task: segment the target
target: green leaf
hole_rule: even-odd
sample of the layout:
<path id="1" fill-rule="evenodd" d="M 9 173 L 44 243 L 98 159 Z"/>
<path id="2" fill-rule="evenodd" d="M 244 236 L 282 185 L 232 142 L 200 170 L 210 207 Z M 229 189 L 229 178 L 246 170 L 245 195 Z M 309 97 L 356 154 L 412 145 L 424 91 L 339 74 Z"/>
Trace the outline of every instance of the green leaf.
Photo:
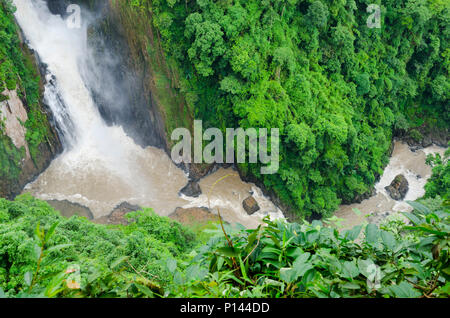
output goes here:
<path id="1" fill-rule="evenodd" d="M 366 228 L 365 234 L 366 236 L 366 242 L 370 244 L 375 244 L 378 242 L 379 236 L 379 231 L 378 227 L 374 224 L 368 224 Z"/>
<path id="2" fill-rule="evenodd" d="M 61 249 L 73 246 L 73 244 L 58 244 L 60 245 L 56 245 L 51 247 L 45 250 L 47 251 L 44 252 L 49 253 L 55 251 L 61 250 Z"/>
<path id="3" fill-rule="evenodd" d="M 222 248 L 218 248 L 217 251 L 219 254 L 230 257 L 236 257 L 240 255 L 240 250 L 236 248 L 232 247 L 220 247 Z"/>
<path id="4" fill-rule="evenodd" d="M 352 283 L 347 282 L 347 283 L 340 285 L 342 288 L 356 290 L 360 289 L 360 286 L 358 284 Z"/>
<path id="5" fill-rule="evenodd" d="M 355 261 L 345 261 L 343 264 L 343 268 L 342 273 L 344 278 L 348 278 L 352 279 L 358 276 L 360 273 L 357 266 Z"/>
<path id="6" fill-rule="evenodd" d="M 429 208 L 422 204 L 416 201 L 406 201 L 408 204 L 414 208 L 414 210 L 424 215 L 426 215 L 430 213 L 431 212 Z"/>
<path id="7" fill-rule="evenodd" d="M 32 272 L 29 271 L 24 274 L 24 282 L 27 287 L 29 287 L 30 286 L 32 282 L 33 276 Z"/>
<path id="8" fill-rule="evenodd" d="M 402 216 L 403 215 L 411 221 L 414 225 L 418 225 L 418 224 L 422 223 L 420 219 L 418 217 L 411 213 L 407 212 L 401 212 Z"/>
<path id="9" fill-rule="evenodd" d="M 292 283 L 296 278 L 296 271 L 292 268 L 281 268 L 279 273 L 280 277 L 281 280 L 289 284 L 290 283 Z"/>
<path id="10" fill-rule="evenodd" d="M 152 291 L 146 286 L 141 284 L 135 283 L 135 286 L 146 296 L 150 298 L 154 298 L 154 295 Z"/>
<path id="11" fill-rule="evenodd" d="M 44 239 L 45 239 L 45 242 L 49 242 L 48 241 L 54 233 L 54 232 L 56 228 L 59 223 L 60 222 L 57 222 L 53 223 L 49 230 L 47 232 Z"/>
<path id="12" fill-rule="evenodd" d="M 169 272 L 173 274 L 176 270 L 177 268 L 177 261 L 174 259 L 168 259 L 167 262 L 167 268 L 169 271 Z"/>
<path id="13" fill-rule="evenodd" d="M 128 256 L 124 256 L 119 258 L 111 264 L 111 268 L 113 269 L 117 267 L 118 265 L 122 263 L 129 258 Z"/>
<path id="14" fill-rule="evenodd" d="M 415 289 L 413 287 L 410 283 L 404 281 L 399 284 L 400 285 L 394 285 L 387 288 L 393 293 L 395 297 L 402 298 L 416 298 L 420 296 L 422 294 Z"/>
<path id="15" fill-rule="evenodd" d="M 0 287 L 0 298 L 6 298 L 7 297 L 3 289 Z"/>
<path id="16" fill-rule="evenodd" d="M 292 248 L 288 248 L 287 253 L 288 256 L 294 258 L 294 259 L 303 254 L 303 252 L 301 248 L 297 247 L 290 247 Z"/>
<path id="17" fill-rule="evenodd" d="M 317 241 L 319 237 L 319 231 L 315 230 L 311 230 L 311 231 L 306 232 L 306 239 L 308 242 L 309 243 L 313 243 Z"/>
<path id="18" fill-rule="evenodd" d="M 370 259 L 358 259 L 357 264 L 358 264 L 358 268 L 361 274 L 367 277 L 372 274 L 368 270 L 369 266 L 374 265 L 374 262 Z"/>
<path id="19" fill-rule="evenodd" d="M 388 249 L 393 250 L 395 249 L 397 243 L 394 236 L 391 232 L 386 232 L 388 231 L 381 230 L 381 237 L 384 244 Z"/>
<path id="20" fill-rule="evenodd" d="M 362 228 L 362 225 L 358 225 L 356 226 L 355 226 L 351 229 L 344 232 L 344 237 L 348 240 L 352 241 L 356 240 L 360 233 Z"/>

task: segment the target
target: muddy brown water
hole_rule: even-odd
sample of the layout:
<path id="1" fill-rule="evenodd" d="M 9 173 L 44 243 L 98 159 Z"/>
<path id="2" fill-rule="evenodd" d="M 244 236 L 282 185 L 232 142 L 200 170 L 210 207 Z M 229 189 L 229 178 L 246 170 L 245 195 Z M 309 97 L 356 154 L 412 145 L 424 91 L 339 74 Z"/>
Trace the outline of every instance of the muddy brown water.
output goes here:
<path id="1" fill-rule="evenodd" d="M 426 158 L 429 153 L 440 153 L 442 156 L 446 149 L 435 146 L 431 146 L 424 149 L 413 152 L 406 143 L 399 141 L 395 141 L 392 156 L 379 181 L 375 186 L 377 194 L 359 203 L 347 205 L 341 205 L 334 215 L 342 220 L 341 224 L 344 230 L 367 221 L 367 217 L 376 212 L 409 212 L 413 209 L 405 201 L 413 201 L 421 197 L 425 194 L 424 186 L 431 175 L 431 167 L 426 164 Z M 406 178 L 409 185 L 409 189 L 403 201 L 394 201 L 388 194 L 385 189 L 398 174 L 403 174 Z M 355 213 L 353 209 L 358 209 L 361 213 Z"/>

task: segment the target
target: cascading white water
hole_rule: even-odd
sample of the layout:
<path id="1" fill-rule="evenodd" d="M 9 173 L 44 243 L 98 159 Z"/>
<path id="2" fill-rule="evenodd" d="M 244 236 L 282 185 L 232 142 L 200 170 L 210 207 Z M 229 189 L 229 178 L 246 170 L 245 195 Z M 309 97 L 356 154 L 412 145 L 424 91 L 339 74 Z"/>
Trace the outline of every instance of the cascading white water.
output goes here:
<path id="1" fill-rule="evenodd" d="M 435 146 L 431 146 L 424 149 L 412 152 L 408 145 L 397 140 L 394 144 L 394 149 L 391 158 L 380 179 L 375 186 L 376 194 L 360 203 L 356 203 L 348 205 L 341 205 L 338 211 L 334 215 L 343 220 L 342 225 L 345 229 L 349 228 L 367 221 L 366 217 L 374 213 L 397 212 L 410 212 L 413 208 L 405 201 L 413 201 L 422 197 L 425 193 L 424 187 L 428 179 L 431 175 L 431 167 L 426 164 L 426 155 L 432 153 L 438 153 L 442 156 L 446 149 Z M 385 187 L 389 185 L 398 174 L 403 174 L 408 182 L 408 191 L 404 199 L 400 201 L 393 200 L 386 191 Z M 358 209 L 361 213 L 359 216 L 353 209 Z"/>
<path id="2" fill-rule="evenodd" d="M 118 205 L 123 202 L 154 208 L 159 215 L 168 215 L 174 211 L 176 207 L 191 206 L 189 200 L 206 206 L 205 194 L 200 201 L 185 197 L 179 197 L 178 192 L 187 182 L 187 177 L 182 170 L 176 167 L 170 159 L 162 150 L 151 147 L 141 148 L 118 126 L 109 127 L 104 122 L 80 73 L 80 66 L 88 56 L 87 52 L 86 25 L 79 29 L 69 29 L 61 16 L 51 14 L 43 0 L 13 0 L 17 9 L 15 16 L 26 37 L 30 47 L 36 51 L 43 63 L 47 64 L 48 73 L 44 96 L 53 113 L 63 139 L 65 150 L 35 181 L 26 186 L 25 191 L 43 200 L 66 200 L 89 207 L 96 218 L 106 215 Z M 260 218 L 246 215 L 241 203 L 252 186 L 238 179 L 233 181 L 234 191 L 238 196 L 232 195 L 219 184 L 211 197 L 211 207 L 219 207 L 223 211 L 227 211 L 225 219 L 231 222 L 236 221 L 254 227 Z M 265 197 L 257 196 L 258 203 L 272 211 L 277 211 L 276 207 Z M 97 74 L 100 79 L 102 74 Z"/>
<path id="3" fill-rule="evenodd" d="M 86 31 L 85 26 L 80 29 L 69 29 L 61 16 L 50 13 L 45 2 L 40 0 L 14 0 L 17 9 L 15 16 L 32 48 L 37 51 L 41 59 L 48 67 L 48 79 L 55 77 L 46 86 L 45 99 L 51 108 L 64 136 L 66 149 L 36 181 L 27 186 L 26 190 L 43 199 L 67 200 L 88 206 L 97 217 L 106 214 L 122 201 L 154 207 L 159 213 L 167 215 L 186 201 L 177 197 L 177 192 L 188 180 L 181 170 L 177 169 L 163 152 L 154 148 L 143 149 L 135 144 L 131 138 L 126 135 L 121 127 L 108 127 L 103 121 L 79 72 L 79 62 L 85 57 L 86 47 Z"/>

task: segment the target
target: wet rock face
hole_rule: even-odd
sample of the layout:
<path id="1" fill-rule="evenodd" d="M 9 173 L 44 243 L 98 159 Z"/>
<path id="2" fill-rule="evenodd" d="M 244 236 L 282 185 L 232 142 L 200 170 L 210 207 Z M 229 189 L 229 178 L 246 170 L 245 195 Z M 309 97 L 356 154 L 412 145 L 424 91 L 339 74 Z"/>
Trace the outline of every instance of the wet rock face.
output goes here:
<path id="1" fill-rule="evenodd" d="M 186 208 L 188 209 L 181 208 L 177 208 L 174 213 L 168 217 L 172 219 L 181 223 L 185 225 L 189 225 L 207 223 L 211 221 L 218 221 L 219 219 L 218 215 L 212 214 L 210 210 L 204 207 L 195 207 L 193 208 Z"/>
<path id="2" fill-rule="evenodd" d="M 47 202 L 55 209 L 59 211 L 60 211 L 61 215 L 65 217 L 69 218 L 75 215 L 88 218 L 88 219 L 93 221 L 94 217 L 92 213 L 89 208 L 86 207 L 77 203 L 74 203 L 67 200 L 48 200 Z"/>
<path id="3" fill-rule="evenodd" d="M 254 198 L 253 196 L 248 196 L 243 202 L 243 207 L 246 212 L 250 215 L 258 211 L 260 208 L 257 202 Z"/>
<path id="4" fill-rule="evenodd" d="M 185 187 L 180 190 L 180 193 L 190 197 L 197 197 L 201 195 L 202 193 L 199 183 L 196 181 L 189 181 L 189 182 Z"/>
<path id="5" fill-rule="evenodd" d="M 142 208 L 136 205 L 129 204 L 128 202 L 122 202 L 122 203 L 115 207 L 113 211 L 108 215 L 94 220 L 95 223 L 104 224 L 124 225 L 128 225 L 128 221 L 125 217 L 126 214 L 132 212 L 140 210 Z"/>
<path id="6" fill-rule="evenodd" d="M 385 187 L 386 191 L 388 192 L 392 199 L 399 201 L 399 200 L 403 200 L 407 193 L 409 188 L 408 180 L 404 177 L 405 176 L 401 174 L 396 176 L 389 186 Z"/>

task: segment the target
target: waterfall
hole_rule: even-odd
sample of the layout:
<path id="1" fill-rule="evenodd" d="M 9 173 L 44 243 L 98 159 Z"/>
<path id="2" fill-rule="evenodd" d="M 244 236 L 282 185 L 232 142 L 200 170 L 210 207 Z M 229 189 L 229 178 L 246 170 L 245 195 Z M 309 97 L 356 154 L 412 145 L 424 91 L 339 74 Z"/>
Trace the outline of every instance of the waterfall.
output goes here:
<path id="1" fill-rule="evenodd" d="M 51 14 L 44 0 L 13 0 L 17 9 L 15 16 L 31 48 L 36 51 L 41 61 L 47 65 L 47 72 L 44 98 L 54 115 L 57 127 L 64 144 L 64 152 L 52 162 L 49 168 L 32 183 L 26 186 L 26 190 L 39 198 L 47 200 L 66 200 L 88 206 L 96 217 L 107 214 L 117 205 L 125 201 L 135 204 L 153 207 L 166 216 L 178 206 L 182 206 L 186 201 L 178 197 L 178 191 L 187 181 L 185 174 L 173 164 L 163 151 L 152 147 L 144 148 L 139 146 L 128 136 L 120 126 L 109 126 L 104 122 L 82 77 L 80 70 L 88 55 L 86 33 L 87 23 L 83 23 L 80 28 L 70 28 L 60 15 Z"/>
<path id="2" fill-rule="evenodd" d="M 44 0 L 13 0 L 17 9 L 15 16 L 30 47 L 37 52 L 41 61 L 47 65 L 47 72 L 44 99 L 53 112 L 58 132 L 63 142 L 64 150 L 36 180 L 26 186 L 24 191 L 44 200 L 66 200 L 88 207 L 96 218 L 107 215 L 118 205 L 123 202 L 153 208 L 159 215 L 169 215 L 178 207 L 207 206 L 211 201 L 211 208 L 219 208 L 225 220 L 255 227 L 263 216 L 270 214 L 282 215 L 269 199 L 263 196 L 260 189 L 251 184 L 245 183 L 238 177 L 218 185 L 210 198 L 206 196 L 208 189 L 221 175 L 228 172 L 223 169 L 205 179 L 202 184 L 203 195 L 197 199 L 179 196 L 179 191 L 188 181 L 186 174 L 174 164 L 164 151 L 153 147 L 143 148 L 135 143 L 119 125 L 108 126 L 103 119 L 94 100 L 88 83 L 104 93 L 107 101 L 113 99 L 116 105 L 110 109 L 122 112 L 130 108 L 125 101 L 114 97 L 123 85 L 111 81 L 112 77 L 103 75 L 101 67 L 96 67 L 92 62 L 86 35 L 90 17 L 88 12 L 82 14 L 83 22 L 80 28 L 69 28 L 65 20 L 59 15 L 51 14 Z M 249 195 L 252 190 L 262 210 L 251 216 L 247 215 L 242 206 L 242 200 Z M 99 85 L 94 84 L 98 79 L 106 82 Z M 110 56 L 109 52 L 105 52 L 105 60 Z M 86 68 L 92 73 L 87 75 Z"/>

